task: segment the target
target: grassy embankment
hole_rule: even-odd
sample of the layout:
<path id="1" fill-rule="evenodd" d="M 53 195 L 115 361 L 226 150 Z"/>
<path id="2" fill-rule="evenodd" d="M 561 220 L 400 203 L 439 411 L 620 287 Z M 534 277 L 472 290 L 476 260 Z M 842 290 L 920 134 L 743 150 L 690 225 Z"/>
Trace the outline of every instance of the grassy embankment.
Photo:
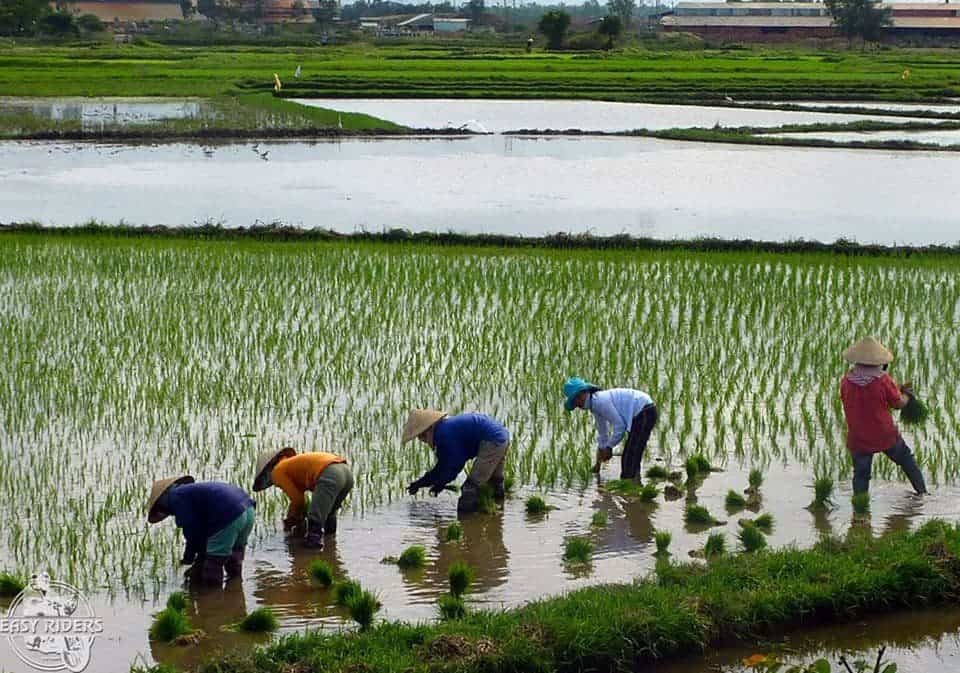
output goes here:
<path id="1" fill-rule="evenodd" d="M 331 635 L 316 633 L 289 636 L 255 653 L 230 656 L 199 667 L 203 673 L 276 673 L 282 671 L 357 671 L 400 672 L 473 671 L 477 672 L 623 670 L 728 643 L 746 642 L 793 627 L 851 620 L 868 614 L 957 601 L 960 594 L 960 528 L 935 520 L 913 533 L 899 533 L 872 540 L 867 529 L 854 529 L 845 540 L 826 538 L 808 551 L 794 549 L 720 556 L 706 564 L 660 562 L 654 576 L 631 584 L 614 584 L 587 588 L 508 611 L 473 613 L 461 620 L 436 624 L 383 623 L 363 633 Z"/>
<path id="2" fill-rule="evenodd" d="M 11 96 L 194 96 L 217 99 L 222 112 L 219 119 L 169 123 L 147 134 L 154 136 L 298 135 L 305 136 L 347 132 L 402 132 L 396 125 L 364 116 L 290 107 L 272 97 L 274 72 L 279 74 L 284 84 L 281 97 L 420 97 L 592 99 L 639 102 L 727 104 L 726 97 L 764 101 L 833 100 L 936 101 L 960 94 L 960 58 L 948 52 L 895 49 L 867 54 L 847 51 L 813 53 L 791 48 L 730 50 L 627 49 L 610 53 L 521 53 L 517 50 L 493 47 L 412 46 L 376 47 L 365 45 L 331 48 L 182 47 L 89 45 L 73 47 L 13 47 L 0 56 L 0 91 Z M 79 129 L 58 122 L 28 123 L 19 117 L 0 118 L 0 135 L 27 137 L 77 136 Z M 120 130 L 99 135 L 120 138 L 136 133 Z M 299 64 L 303 69 L 302 79 L 294 80 L 292 74 Z"/>

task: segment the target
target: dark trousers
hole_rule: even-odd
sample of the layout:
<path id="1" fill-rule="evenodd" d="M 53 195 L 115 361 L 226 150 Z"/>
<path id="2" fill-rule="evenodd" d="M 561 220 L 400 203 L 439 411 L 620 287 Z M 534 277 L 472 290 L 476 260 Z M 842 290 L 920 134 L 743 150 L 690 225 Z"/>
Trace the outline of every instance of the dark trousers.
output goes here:
<path id="1" fill-rule="evenodd" d="M 636 477 L 640 469 L 643 454 L 657 419 L 657 411 L 655 405 L 651 404 L 646 407 L 633 418 L 621 461 L 621 479 L 632 479 Z"/>
<path id="2" fill-rule="evenodd" d="M 927 493 L 924 479 L 910 448 L 900 437 L 891 448 L 883 452 L 887 457 L 895 463 L 905 472 L 915 491 L 919 494 Z M 873 453 L 852 453 L 854 467 L 853 488 L 854 494 L 868 491 L 872 468 Z"/>

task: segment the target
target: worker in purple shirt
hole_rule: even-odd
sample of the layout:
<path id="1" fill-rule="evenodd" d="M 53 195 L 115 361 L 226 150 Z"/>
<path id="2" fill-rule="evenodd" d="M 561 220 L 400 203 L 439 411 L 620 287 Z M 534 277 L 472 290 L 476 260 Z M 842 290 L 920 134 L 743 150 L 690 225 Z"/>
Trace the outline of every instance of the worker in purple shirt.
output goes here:
<path id="1" fill-rule="evenodd" d="M 192 476 L 165 479 L 154 482 L 148 504 L 148 522 L 156 523 L 171 515 L 175 517 L 177 527 L 181 529 L 186 542 L 181 564 L 193 564 L 204 584 L 212 586 L 222 586 L 225 572 L 228 580 L 241 577 L 246 545 L 253 527 L 255 503 L 245 491 L 236 486 L 219 482 L 196 482 Z"/>
<path id="2" fill-rule="evenodd" d="M 597 455 L 593 471 L 599 473 L 602 464 L 610 460 L 613 454 L 613 447 L 627 437 L 621 460 L 621 479 L 638 479 L 643 454 L 657 419 L 657 409 L 651 397 L 643 391 L 626 388 L 603 389 L 578 377 L 571 377 L 563 385 L 566 411 L 571 411 L 577 407 L 592 411 L 598 435 Z"/>
<path id="3" fill-rule="evenodd" d="M 478 510 L 480 486 L 490 483 L 496 498 L 504 498 L 504 470 L 506 453 L 509 446 L 510 436 L 506 428 L 490 416 L 476 413 L 467 413 L 451 416 L 444 412 L 428 409 L 412 409 L 402 433 L 402 444 L 416 438 L 434 449 L 437 459 L 436 465 L 408 487 L 408 492 L 414 496 L 421 488 L 429 487 L 431 495 L 436 495 L 463 470 L 467 460 L 474 459 L 472 469 L 462 487 L 458 505 L 458 512 L 472 512 Z"/>

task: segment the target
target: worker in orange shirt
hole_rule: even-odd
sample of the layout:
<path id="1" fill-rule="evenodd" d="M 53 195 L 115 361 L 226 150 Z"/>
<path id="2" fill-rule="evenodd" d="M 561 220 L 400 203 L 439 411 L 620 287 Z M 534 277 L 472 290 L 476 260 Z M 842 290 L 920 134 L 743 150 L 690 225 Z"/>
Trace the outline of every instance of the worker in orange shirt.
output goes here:
<path id="1" fill-rule="evenodd" d="M 354 478 L 345 458 L 329 453 L 319 452 L 298 454 L 294 448 L 287 447 L 266 452 L 259 457 L 252 491 L 261 491 L 272 485 L 281 489 L 291 501 L 284 522 L 284 531 L 291 531 L 308 519 L 304 546 L 312 548 L 323 548 L 323 534 L 330 535 L 335 534 L 337 526 L 337 513 L 346 497 L 353 488 Z M 307 510 L 305 493 L 311 491 L 310 504 Z"/>

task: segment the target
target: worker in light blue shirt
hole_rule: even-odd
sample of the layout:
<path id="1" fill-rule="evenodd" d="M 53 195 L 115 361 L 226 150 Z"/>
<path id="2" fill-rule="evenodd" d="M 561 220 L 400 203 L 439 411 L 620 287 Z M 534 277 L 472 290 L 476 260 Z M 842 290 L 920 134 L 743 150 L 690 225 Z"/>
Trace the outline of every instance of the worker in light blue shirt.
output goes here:
<path id="1" fill-rule="evenodd" d="M 483 414 L 467 413 L 449 416 L 445 412 L 429 409 L 412 409 L 402 435 L 402 444 L 416 438 L 434 449 L 437 459 L 436 465 L 407 487 L 410 494 L 416 494 L 421 488 L 429 487 L 431 495 L 436 495 L 462 471 L 467 461 L 474 459 L 472 469 L 462 487 L 458 507 L 458 512 L 470 512 L 478 510 L 480 486 L 489 482 L 496 498 L 504 498 L 504 474 L 505 458 L 510 439 L 509 433 L 503 425 L 491 417 Z"/>
<path id="2" fill-rule="evenodd" d="M 625 388 L 602 389 L 578 377 L 571 377 L 564 383 L 563 392 L 566 398 L 565 407 L 568 412 L 579 407 L 593 412 L 598 435 L 597 457 L 593 472 L 599 472 L 603 463 L 609 461 L 613 454 L 613 449 L 627 434 L 627 439 L 621 459 L 621 479 L 638 479 L 643 454 L 657 419 L 657 409 L 651 397 L 643 391 Z"/>

